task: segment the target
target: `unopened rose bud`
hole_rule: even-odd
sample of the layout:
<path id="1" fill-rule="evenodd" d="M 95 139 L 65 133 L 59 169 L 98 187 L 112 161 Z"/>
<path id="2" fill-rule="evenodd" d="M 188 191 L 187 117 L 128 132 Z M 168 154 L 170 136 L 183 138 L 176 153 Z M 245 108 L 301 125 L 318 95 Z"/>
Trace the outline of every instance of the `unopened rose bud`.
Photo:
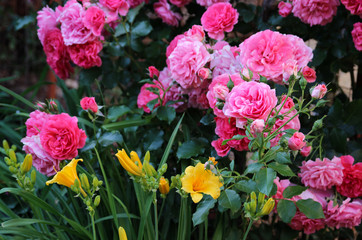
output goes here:
<path id="1" fill-rule="evenodd" d="M 216 84 L 214 87 L 214 93 L 216 98 L 224 101 L 229 92 L 229 89 L 225 86 L 220 84 Z"/>
<path id="2" fill-rule="evenodd" d="M 58 107 L 55 101 L 54 100 L 50 100 L 52 101 L 49 101 L 49 107 L 51 111 L 58 111 Z"/>
<path id="3" fill-rule="evenodd" d="M 308 83 L 312 83 L 316 81 L 316 74 L 315 70 L 307 66 L 305 66 L 302 71 L 302 74 L 304 78 L 305 78 Z"/>
<path id="4" fill-rule="evenodd" d="M 148 69 L 149 73 L 149 77 L 152 79 L 158 78 L 159 76 L 159 70 L 153 66 L 149 66 Z"/>
<path id="5" fill-rule="evenodd" d="M 320 99 L 324 97 L 327 91 L 327 86 L 326 88 L 325 84 L 320 84 L 315 87 L 311 89 L 311 94 L 312 98 Z"/>
<path id="6" fill-rule="evenodd" d="M 211 73 L 210 69 L 206 68 L 202 68 L 200 69 L 199 69 L 197 73 L 198 77 L 199 77 L 204 80 L 207 79 L 211 78 Z"/>
<path id="7" fill-rule="evenodd" d="M 81 99 L 80 104 L 83 110 L 89 110 L 93 112 L 93 113 L 97 113 L 98 111 L 98 106 L 96 102 L 94 97 L 85 97 Z"/>
<path id="8" fill-rule="evenodd" d="M 261 133 L 264 129 L 265 125 L 265 121 L 262 119 L 257 119 L 253 121 L 250 127 L 250 130 L 253 135 L 258 134 L 256 133 Z"/>
<path id="9" fill-rule="evenodd" d="M 46 108 L 46 104 L 42 102 L 36 102 L 36 104 L 35 104 L 37 108 L 41 111 L 44 111 Z"/>
<path id="10" fill-rule="evenodd" d="M 300 151 L 301 155 L 304 157 L 305 157 L 309 156 L 310 152 L 311 152 L 312 148 L 311 146 L 304 146 Z"/>
<path id="11" fill-rule="evenodd" d="M 322 119 L 318 119 L 318 120 L 314 122 L 312 129 L 312 131 L 315 131 L 321 129 L 323 126 L 323 117 Z"/>
<path id="12" fill-rule="evenodd" d="M 292 137 L 288 140 L 288 147 L 292 150 L 294 151 L 299 150 L 305 146 L 306 144 L 306 142 L 304 142 L 305 137 L 303 133 L 299 132 L 295 132 Z"/>
<path id="13" fill-rule="evenodd" d="M 278 6 L 279 11 L 278 11 L 280 16 L 285 17 L 286 17 L 291 13 L 292 9 L 292 4 L 287 2 L 283 2 L 283 1 L 279 3 Z"/>

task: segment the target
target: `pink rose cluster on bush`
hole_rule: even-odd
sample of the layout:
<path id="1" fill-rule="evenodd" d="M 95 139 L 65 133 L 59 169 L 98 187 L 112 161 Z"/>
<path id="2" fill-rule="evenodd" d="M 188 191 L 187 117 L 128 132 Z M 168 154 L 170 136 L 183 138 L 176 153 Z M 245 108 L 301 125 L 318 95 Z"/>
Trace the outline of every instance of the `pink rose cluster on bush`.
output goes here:
<path id="1" fill-rule="evenodd" d="M 351 33 L 352 35 L 353 40 L 355 47 L 358 51 L 362 51 L 362 22 L 358 22 L 353 25 L 353 27 L 354 27 Z"/>
<path id="2" fill-rule="evenodd" d="M 59 169 L 59 163 L 63 160 L 75 158 L 78 154 L 78 149 L 82 148 L 85 144 L 86 138 L 85 132 L 79 128 L 77 123 L 78 121 L 76 117 L 71 117 L 65 113 L 53 115 L 36 110 L 30 114 L 30 118 L 26 121 L 27 131 L 27 136 L 20 141 L 24 144 L 23 149 L 26 153 L 32 154 L 33 158 L 33 164 L 36 169 L 43 174 L 50 176 L 54 175 Z"/>

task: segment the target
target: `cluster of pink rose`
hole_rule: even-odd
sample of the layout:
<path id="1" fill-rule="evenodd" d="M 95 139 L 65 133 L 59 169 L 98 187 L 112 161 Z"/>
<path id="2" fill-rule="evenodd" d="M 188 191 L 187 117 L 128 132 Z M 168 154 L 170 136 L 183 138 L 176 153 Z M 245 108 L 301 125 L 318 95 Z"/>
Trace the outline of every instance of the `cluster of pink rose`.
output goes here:
<path id="1" fill-rule="evenodd" d="M 74 158 L 78 155 L 78 149 L 82 148 L 85 144 L 87 136 L 83 130 L 78 128 L 78 118 L 69 116 L 67 113 L 55 114 L 51 114 L 37 110 L 30 113 L 30 118 L 26 121 L 27 133 L 26 137 L 20 141 L 24 144 L 23 149 L 26 153 L 30 153 L 33 157 L 33 166 L 41 173 L 48 176 L 54 175 L 59 169 L 59 163 L 64 160 L 68 160 Z"/>
<path id="2" fill-rule="evenodd" d="M 296 214 L 291 221 L 289 225 L 296 230 L 303 230 L 306 234 L 310 234 L 327 226 L 334 227 L 338 229 L 342 227 L 351 228 L 360 224 L 362 217 L 362 203 L 361 199 L 350 200 L 362 196 L 362 163 L 353 164 L 354 160 L 352 156 L 342 156 L 340 157 L 335 157 L 331 160 L 326 158 L 322 160 L 318 159 L 315 161 L 310 160 L 302 164 L 299 176 L 304 185 L 310 187 L 309 189 L 289 200 L 296 201 L 300 199 L 312 199 L 320 203 L 323 208 L 325 219 L 309 219 L 303 213 L 298 210 Z M 278 187 L 277 194 L 273 197 L 278 200 L 283 199 L 283 192 L 286 187 L 294 185 L 288 180 L 280 180 L 278 178 L 273 181 Z M 333 193 L 333 187 L 336 187 L 336 192 L 348 198 L 338 204 L 337 197 Z"/>

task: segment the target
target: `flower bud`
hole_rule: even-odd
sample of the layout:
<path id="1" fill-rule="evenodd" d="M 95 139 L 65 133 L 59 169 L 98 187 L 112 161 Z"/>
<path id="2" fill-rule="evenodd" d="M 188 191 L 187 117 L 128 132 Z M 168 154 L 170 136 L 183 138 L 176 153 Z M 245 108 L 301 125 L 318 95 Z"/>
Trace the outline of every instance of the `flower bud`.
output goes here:
<path id="1" fill-rule="evenodd" d="M 10 149 L 9 152 L 9 157 L 13 163 L 16 163 L 17 161 L 16 155 L 14 150 L 12 149 Z"/>
<path id="2" fill-rule="evenodd" d="M 299 81 L 299 84 L 302 90 L 304 90 L 306 88 L 307 84 L 307 80 L 302 76 Z"/>
<path id="3" fill-rule="evenodd" d="M 9 151 L 9 145 L 7 141 L 7 140 L 4 139 L 3 142 L 3 147 L 6 153 Z"/>
<path id="4" fill-rule="evenodd" d="M 198 70 L 197 75 L 199 77 L 204 80 L 212 78 L 211 77 L 211 73 L 210 69 L 206 68 L 202 68 Z"/>
<path id="5" fill-rule="evenodd" d="M 29 172 L 32 166 L 32 163 L 33 159 L 31 154 L 27 154 L 24 160 L 21 165 L 20 169 L 22 174 L 24 174 L 28 172 L 28 170 Z"/>
<path id="6" fill-rule="evenodd" d="M 13 164 L 12 163 L 11 160 L 7 157 L 4 158 L 5 163 L 9 166 Z"/>
<path id="7" fill-rule="evenodd" d="M 310 90 L 310 91 L 312 98 L 320 99 L 324 97 L 327 91 L 327 86 L 326 88 L 325 84 L 320 84 L 316 86 Z"/>
<path id="8" fill-rule="evenodd" d="M 308 83 L 312 83 L 316 81 L 316 74 L 315 70 L 307 66 L 305 66 L 302 71 L 302 74 L 304 78 L 305 78 Z"/>
<path id="9" fill-rule="evenodd" d="M 55 101 L 54 100 L 50 100 L 49 103 L 49 107 L 50 111 L 54 112 L 58 112 L 58 107 Z"/>
<path id="10" fill-rule="evenodd" d="M 99 181 L 97 177 L 93 177 L 93 179 L 92 184 L 94 188 L 97 188 L 99 185 Z"/>
<path id="11" fill-rule="evenodd" d="M 280 3 L 279 1 L 278 8 L 279 10 L 278 11 L 279 15 L 283 17 L 286 17 L 291 13 L 292 9 L 292 4 L 288 2 L 285 2 L 281 1 Z"/>
<path id="12" fill-rule="evenodd" d="M 294 151 L 299 150 L 305 146 L 306 144 L 306 142 L 304 142 L 305 137 L 303 133 L 299 132 L 295 132 L 292 137 L 288 140 L 288 147 L 292 150 Z"/>
<path id="13" fill-rule="evenodd" d="M 31 173 L 31 181 L 32 185 L 34 185 L 36 181 L 36 171 L 33 169 Z"/>
<path id="14" fill-rule="evenodd" d="M 300 151 L 301 155 L 305 157 L 309 156 L 310 152 L 311 152 L 312 148 L 311 146 L 304 146 Z"/>
<path id="15" fill-rule="evenodd" d="M 255 200 L 251 200 L 249 204 L 250 208 L 250 212 L 252 216 L 253 215 L 257 212 L 256 211 L 257 204 Z"/>
<path id="16" fill-rule="evenodd" d="M 94 200 L 94 207 L 97 207 L 100 203 L 101 197 L 98 195 L 97 195 Z"/>
<path id="17" fill-rule="evenodd" d="M 81 185 L 85 190 L 89 191 L 90 189 L 89 181 L 88 180 L 88 176 L 87 178 L 86 174 L 82 173 L 79 177 L 80 177 Z"/>
<path id="18" fill-rule="evenodd" d="M 123 227 L 119 227 L 118 231 L 119 233 L 119 240 L 127 240 L 127 236 L 124 228 Z"/>
<path id="19" fill-rule="evenodd" d="M 158 171 L 159 175 L 161 175 L 161 176 L 166 172 L 168 167 L 167 163 L 165 163 L 165 165 L 164 163 Z"/>
<path id="20" fill-rule="evenodd" d="M 10 172 L 14 174 L 17 174 L 18 173 L 18 169 L 12 166 L 10 166 L 9 169 Z"/>
<path id="21" fill-rule="evenodd" d="M 229 91 L 228 87 L 225 86 L 220 84 L 216 84 L 214 87 L 214 93 L 216 98 L 221 100 L 224 101 L 225 101 L 227 94 L 228 96 Z"/>
<path id="22" fill-rule="evenodd" d="M 312 129 L 312 131 L 315 131 L 321 129 L 323 126 L 323 117 L 322 119 L 318 119 L 318 120 L 314 122 Z"/>
<path id="23" fill-rule="evenodd" d="M 259 191 L 258 198 L 258 207 L 261 208 L 263 206 L 265 198 L 265 194 L 264 194 L 260 192 Z"/>
<path id="24" fill-rule="evenodd" d="M 250 127 L 250 130 L 252 135 L 256 135 L 257 133 L 261 133 L 264 129 L 265 125 L 265 121 L 262 119 L 257 119 L 253 121 Z"/>
<path id="25" fill-rule="evenodd" d="M 160 193 L 165 195 L 168 194 L 169 190 L 170 190 L 169 181 L 163 177 L 162 176 L 159 182 L 159 189 Z"/>
<path id="26" fill-rule="evenodd" d="M 269 198 L 267 202 L 265 204 L 260 212 L 261 215 L 268 215 L 273 209 L 275 205 L 275 202 L 273 198 Z"/>
<path id="27" fill-rule="evenodd" d="M 11 150 L 12 148 L 15 152 L 17 149 L 16 145 L 12 145 L 11 148 Z"/>
<path id="28" fill-rule="evenodd" d="M 153 66 L 149 66 L 148 69 L 149 73 L 149 77 L 152 79 L 158 78 L 159 76 L 159 70 Z"/>
<path id="29" fill-rule="evenodd" d="M 94 113 L 97 113 L 98 111 L 98 106 L 96 102 L 94 97 L 85 97 L 81 99 L 80 104 L 83 110 L 87 111 L 88 110 L 89 110 Z"/>
<path id="30" fill-rule="evenodd" d="M 35 107 L 39 109 L 37 110 L 44 111 L 45 110 L 47 106 L 46 105 L 45 103 L 38 101 L 38 103 L 37 101 L 35 105 L 37 106 Z"/>

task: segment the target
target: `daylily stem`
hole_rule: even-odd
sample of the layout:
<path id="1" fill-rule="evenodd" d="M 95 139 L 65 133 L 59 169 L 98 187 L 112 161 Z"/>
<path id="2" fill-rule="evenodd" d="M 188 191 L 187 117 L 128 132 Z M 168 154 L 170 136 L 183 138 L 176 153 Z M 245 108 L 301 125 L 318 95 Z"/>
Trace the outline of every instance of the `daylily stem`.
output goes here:
<path id="1" fill-rule="evenodd" d="M 253 223 L 253 221 L 251 218 L 247 229 L 243 237 L 243 240 L 246 240 L 248 234 L 250 230 Z"/>
<path id="2" fill-rule="evenodd" d="M 94 218 L 94 214 L 90 214 L 92 223 L 93 238 L 93 240 L 96 240 L 96 232 Z"/>
<path id="3" fill-rule="evenodd" d="M 154 201 L 154 218 L 155 224 L 154 222 L 155 228 L 155 236 L 156 234 L 155 240 L 158 240 L 158 222 L 157 207 L 157 201 Z"/>

